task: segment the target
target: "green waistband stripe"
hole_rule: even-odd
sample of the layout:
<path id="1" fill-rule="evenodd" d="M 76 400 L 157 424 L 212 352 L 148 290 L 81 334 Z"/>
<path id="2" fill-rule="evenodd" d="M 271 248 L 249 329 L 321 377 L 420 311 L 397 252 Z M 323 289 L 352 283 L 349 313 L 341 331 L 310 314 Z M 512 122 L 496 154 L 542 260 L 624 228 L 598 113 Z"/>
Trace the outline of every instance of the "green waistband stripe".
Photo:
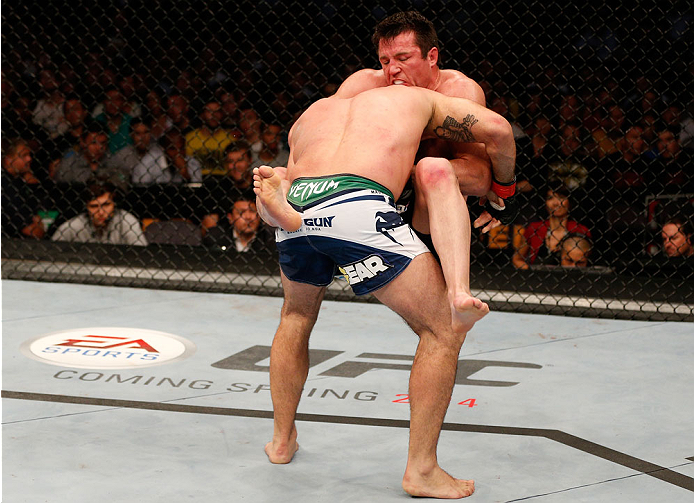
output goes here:
<path id="1" fill-rule="evenodd" d="M 351 189 L 372 189 L 387 195 L 392 199 L 392 193 L 386 188 L 380 184 L 366 178 L 353 175 L 333 175 L 335 176 L 311 178 L 298 178 L 292 183 L 287 196 L 287 200 L 295 205 L 304 206 L 336 193 Z"/>

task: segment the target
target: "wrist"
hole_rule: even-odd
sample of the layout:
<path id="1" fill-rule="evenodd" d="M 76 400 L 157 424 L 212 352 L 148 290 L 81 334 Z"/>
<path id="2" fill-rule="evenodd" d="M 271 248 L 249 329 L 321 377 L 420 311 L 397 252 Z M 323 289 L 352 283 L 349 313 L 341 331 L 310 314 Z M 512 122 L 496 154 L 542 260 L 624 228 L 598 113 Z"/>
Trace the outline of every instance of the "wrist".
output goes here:
<path id="1" fill-rule="evenodd" d="M 514 176 L 512 180 L 508 182 L 499 182 L 496 178 L 492 177 L 492 181 L 491 190 L 500 197 L 505 199 L 515 194 L 516 186 L 516 177 Z"/>

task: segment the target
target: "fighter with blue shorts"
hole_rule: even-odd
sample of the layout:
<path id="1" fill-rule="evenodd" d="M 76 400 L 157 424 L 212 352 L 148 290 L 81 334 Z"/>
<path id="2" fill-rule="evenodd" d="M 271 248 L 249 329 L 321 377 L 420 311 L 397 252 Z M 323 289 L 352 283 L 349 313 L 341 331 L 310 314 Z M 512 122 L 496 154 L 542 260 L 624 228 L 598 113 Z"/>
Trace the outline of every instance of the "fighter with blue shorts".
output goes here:
<path id="1" fill-rule="evenodd" d="M 289 280 L 319 286 L 325 286 L 331 283 L 335 274 L 343 274 L 347 279 L 355 294 L 362 295 L 369 293 L 385 285 L 402 272 L 415 256 L 430 251 L 396 211 L 393 196 L 389 189 L 369 179 L 353 175 L 331 175 L 317 178 L 297 178 L 291 185 L 287 198 L 288 202 L 302 215 L 302 225 L 297 231 L 288 232 L 278 228 L 276 238 L 282 270 Z"/>

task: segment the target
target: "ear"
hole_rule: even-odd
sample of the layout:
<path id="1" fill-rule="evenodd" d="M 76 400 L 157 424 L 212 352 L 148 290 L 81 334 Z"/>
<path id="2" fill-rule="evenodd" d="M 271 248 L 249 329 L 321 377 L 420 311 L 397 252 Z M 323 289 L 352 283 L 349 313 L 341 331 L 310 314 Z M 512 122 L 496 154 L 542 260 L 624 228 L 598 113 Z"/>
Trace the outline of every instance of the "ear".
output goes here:
<path id="1" fill-rule="evenodd" d="M 438 64 L 438 48 L 436 47 L 432 47 L 429 51 L 427 55 L 427 59 L 429 63 L 432 67 Z"/>

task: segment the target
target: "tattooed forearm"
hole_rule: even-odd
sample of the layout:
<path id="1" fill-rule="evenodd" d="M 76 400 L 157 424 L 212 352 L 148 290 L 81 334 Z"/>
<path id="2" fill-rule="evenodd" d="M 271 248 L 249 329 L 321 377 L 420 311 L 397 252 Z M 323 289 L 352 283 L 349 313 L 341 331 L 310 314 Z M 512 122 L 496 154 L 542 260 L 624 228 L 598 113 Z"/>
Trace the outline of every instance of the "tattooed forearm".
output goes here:
<path id="1" fill-rule="evenodd" d="M 446 117 L 442 125 L 435 128 L 434 132 L 437 137 L 446 140 L 458 142 L 476 142 L 475 138 L 470 130 L 473 125 L 478 122 L 474 115 L 469 114 L 460 122 L 449 116 Z"/>

